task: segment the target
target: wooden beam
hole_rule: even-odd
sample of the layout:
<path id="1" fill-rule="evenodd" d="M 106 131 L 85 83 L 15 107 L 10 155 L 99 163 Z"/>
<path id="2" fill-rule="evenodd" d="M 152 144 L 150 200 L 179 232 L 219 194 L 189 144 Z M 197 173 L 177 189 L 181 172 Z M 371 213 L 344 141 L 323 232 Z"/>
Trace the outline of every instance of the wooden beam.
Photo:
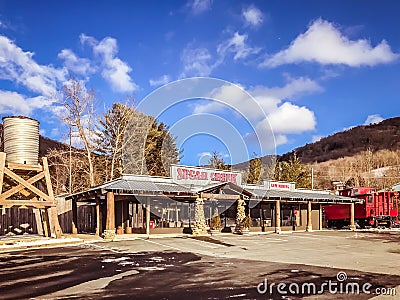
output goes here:
<path id="1" fill-rule="evenodd" d="M 240 199 L 240 195 L 236 195 L 220 194 L 205 193 L 201 193 L 200 197 L 203 198 L 213 199 L 226 200 L 236 200 Z"/>
<path id="2" fill-rule="evenodd" d="M 46 209 L 40 209 L 41 216 L 43 228 L 44 234 L 45 237 L 49 237 L 50 230 L 49 225 L 49 221 L 48 214 Z"/>
<path id="3" fill-rule="evenodd" d="M 323 228 L 323 205 L 321 204 L 319 204 L 319 230 L 322 230 Z"/>
<path id="4" fill-rule="evenodd" d="M 8 176 L 15 180 L 21 184 L 26 188 L 30 190 L 39 196 L 47 201 L 52 202 L 53 200 L 52 198 L 45 194 L 37 188 L 31 184 L 29 183 L 21 177 L 11 171 L 7 168 L 4 168 L 4 173 Z"/>
<path id="5" fill-rule="evenodd" d="M 281 231 L 281 207 L 280 200 L 276 200 L 275 203 L 275 233 L 280 233 Z"/>
<path id="6" fill-rule="evenodd" d="M 18 192 L 25 189 L 25 186 L 20 183 L 20 184 L 8 190 L 2 194 L 0 196 L 0 201 L 8 198 Z M 30 184 L 32 184 L 43 178 L 45 176 L 43 172 L 40 173 L 29 179 L 26 181 Z M 26 193 L 25 196 L 27 196 Z M 30 194 L 29 192 L 28 195 Z"/>
<path id="7" fill-rule="evenodd" d="M 43 171 L 43 167 L 40 165 L 34 165 L 24 164 L 8 162 L 7 165 L 8 169 L 12 170 L 16 169 L 21 170 L 35 171 L 39 172 Z"/>
<path id="8" fill-rule="evenodd" d="M 10 178 L 9 179 L 6 175 L 5 177 L 3 172 L 3 180 L 2 191 L 3 191 L 5 187 L 10 188 L 14 187 L 16 185 L 15 181 Z M 24 187 L 20 192 L 21 194 L 27 198 L 31 196 L 31 200 L 32 199 L 36 198 L 32 192 L 31 191 L 27 191 Z M 7 186 L 6 184 L 7 182 Z"/>
<path id="9" fill-rule="evenodd" d="M 5 162 L 6 158 L 6 153 L 2 152 L 0 152 L 0 193 L 1 195 L 2 191 L 4 175 Z"/>
<path id="10" fill-rule="evenodd" d="M 353 203 L 351 203 L 350 208 L 350 230 L 355 231 L 356 228 L 355 223 L 355 204 Z"/>
<path id="11" fill-rule="evenodd" d="M 115 230 L 115 212 L 114 193 L 112 192 L 107 192 L 107 206 L 106 225 L 106 230 Z"/>
<path id="12" fill-rule="evenodd" d="M 55 201 L 53 191 L 48 163 L 47 158 L 43 156 L 42 160 L 43 168 L 43 172 L 45 179 L 47 190 L 48 196 L 54 200 L 52 201 Z M 56 236 L 56 238 L 60 238 L 62 234 L 61 226 L 60 226 L 58 218 L 58 214 L 57 207 L 54 207 L 50 209 L 51 219 L 53 227 L 53 232 Z"/>
<path id="13" fill-rule="evenodd" d="M 50 171 L 49 172 L 48 162 L 46 157 L 44 157 L 42 158 L 43 168 L 43 172 L 45 177 L 46 185 L 48 191 L 48 195 L 52 198 L 54 198 L 53 190 L 51 182 Z"/>
<path id="14" fill-rule="evenodd" d="M 96 233 L 95 233 L 98 237 L 100 234 L 100 224 L 101 220 L 100 215 L 100 200 L 98 199 L 96 199 Z"/>
<path id="15" fill-rule="evenodd" d="M 54 203 L 50 203 L 45 201 L 40 201 L 22 200 L 2 200 L 1 202 L 0 200 L 0 205 L 8 207 L 17 206 L 23 206 L 41 208 L 50 207 L 54 207 L 57 205 L 53 202 Z"/>
<path id="16" fill-rule="evenodd" d="M 310 201 L 308 201 L 307 206 L 307 221 L 306 230 L 307 232 L 311 232 L 312 230 L 312 202 Z"/>
<path id="17" fill-rule="evenodd" d="M 74 199 L 70 200 L 72 201 L 72 234 L 78 234 L 77 223 L 77 203 Z"/>
<path id="18" fill-rule="evenodd" d="M 146 233 L 149 237 L 150 233 L 150 198 L 147 198 L 146 205 Z"/>

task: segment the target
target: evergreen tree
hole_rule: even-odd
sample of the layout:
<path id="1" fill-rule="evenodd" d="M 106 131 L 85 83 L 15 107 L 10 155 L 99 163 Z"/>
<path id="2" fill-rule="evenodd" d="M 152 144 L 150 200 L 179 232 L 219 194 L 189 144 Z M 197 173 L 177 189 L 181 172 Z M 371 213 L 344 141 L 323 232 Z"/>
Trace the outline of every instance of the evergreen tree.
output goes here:
<path id="1" fill-rule="evenodd" d="M 210 167 L 214 168 L 215 169 L 226 170 L 230 170 L 231 169 L 229 165 L 226 165 L 224 160 L 218 152 L 214 150 L 210 159 L 209 162 Z"/>
<path id="2" fill-rule="evenodd" d="M 114 103 L 110 109 L 99 119 L 99 123 L 97 127 L 96 138 L 97 151 L 106 156 L 107 161 L 106 163 L 110 170 L 106 176 L 106 180 L 111 180 L 121 176 L 123 167 L 122 162 L 122 152 L 125 133 L 126 128 L 134 113 L 134 109 L 125 104 L 118 103 Z"/>
<path id="3" fill-rule="evenodd" d="M 248 185 L 249 184 L 255 184 L 259 183 L 261 175 L 262 169 L 262 159 L 259 157 L 254 153 L 253 158 L 250 160 L 249 165 L 249 172 L 247 180 Z"/>
<path id="4" fill-rule="evenodd" d="M 276 164 L 275 170 L 275 174 L 274 179 L 277 180 L 287 181 L 296 183 L 296 187 L 301 188 L 311 188 L 311 175 L 308 169 L 300 161 L 295 152 L 289 161 L 280 162 Z"/>
<path id="5" fill-rule="evenodd" d="M 176 164 L 180 161 L 182 152 L 177 149 L 176 142 L 176 138 L 171 135 L 168 127 L 163 122 L 159 122 L 154 118 L 135 111 L 126 131 L 124 147 L 124 155 L 123 159 L 124 165 L 124 172 L 134 174 L 145 174 L 155 176 L 169 176 L 169 168 L 171 164 Z"/>

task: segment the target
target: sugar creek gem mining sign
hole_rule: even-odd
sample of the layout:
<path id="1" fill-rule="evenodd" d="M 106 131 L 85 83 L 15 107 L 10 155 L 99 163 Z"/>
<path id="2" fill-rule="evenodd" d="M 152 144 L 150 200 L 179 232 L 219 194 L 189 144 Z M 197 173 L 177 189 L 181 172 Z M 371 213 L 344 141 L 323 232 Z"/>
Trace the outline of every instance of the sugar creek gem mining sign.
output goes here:
<path id="1" fill-rule="evenodd" d="M 187 184 L 196 185 L 202 186 L 220 182 L 231 182 L 240 185 L 242 182 L 242 176 L 240 172 L 225 171 L 212 169 L 192 167 L 173 165 L 171 168 L 171 175 L 174 182 L 187 185 Z"/>

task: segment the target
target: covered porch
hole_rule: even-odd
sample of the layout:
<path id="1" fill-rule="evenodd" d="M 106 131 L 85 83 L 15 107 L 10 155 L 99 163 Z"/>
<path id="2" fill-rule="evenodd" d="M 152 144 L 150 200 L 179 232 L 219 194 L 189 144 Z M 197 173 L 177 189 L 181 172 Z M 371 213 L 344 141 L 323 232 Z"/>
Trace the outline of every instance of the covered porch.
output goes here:
<path id="1" fill-rule="evenodd" d="M 351 218 L 350 223 L 350 229 L 355 229 L 354 216 L 354 204 L 359 200 L 351 198 L 335 195 L 320 191 L 298 190 L 276 190 L 257 185 L 246 185 L 240 186 L 231 182 L 212 183 L 207 185 L 201 186 L 182 185 L 175 182 L 170 178 L 130 175 L 125 175 L 121 178 L 104 184 L 83 192 L 74 194 L 66 198 L 72 200 L 72 211 L 73 217 L 72 232 L 77 234 L 77 206 L 86 203 L 96 207 L 94 217 L 96 226 L 93 233 L 99 235 L 106 231 L 116 232 L 117 234 L 130 233 L 152 234 L 157 233 L 206 233 L 211 226 L 211 218 L 218 214 L 223 232 L 233 232 L 237 225 L 238 203 L 244 206 L 244 214 L 248 219 L 249 231 L 256 232 L 272 231 L 278 233 L 284 230 L 320 230 L 324 228 L 324 206 L 329 204 L 348 204 Z"/>

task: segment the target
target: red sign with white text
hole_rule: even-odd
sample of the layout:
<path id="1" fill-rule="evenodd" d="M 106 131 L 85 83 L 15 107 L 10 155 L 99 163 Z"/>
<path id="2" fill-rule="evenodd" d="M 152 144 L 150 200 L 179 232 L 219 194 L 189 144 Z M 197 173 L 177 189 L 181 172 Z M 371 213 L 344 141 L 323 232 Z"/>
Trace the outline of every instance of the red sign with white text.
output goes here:
<path id="1" fill-rule="evenodd" d="M 236 172 L 219 170 L 200 168 L 183 166 L 173 165 L 171 168 L 171 175 L 174 181 L 181 184 L 206 185 L 219 182 L 231 182 L 240 185 L 241 183 L 241 172 Z"/>

